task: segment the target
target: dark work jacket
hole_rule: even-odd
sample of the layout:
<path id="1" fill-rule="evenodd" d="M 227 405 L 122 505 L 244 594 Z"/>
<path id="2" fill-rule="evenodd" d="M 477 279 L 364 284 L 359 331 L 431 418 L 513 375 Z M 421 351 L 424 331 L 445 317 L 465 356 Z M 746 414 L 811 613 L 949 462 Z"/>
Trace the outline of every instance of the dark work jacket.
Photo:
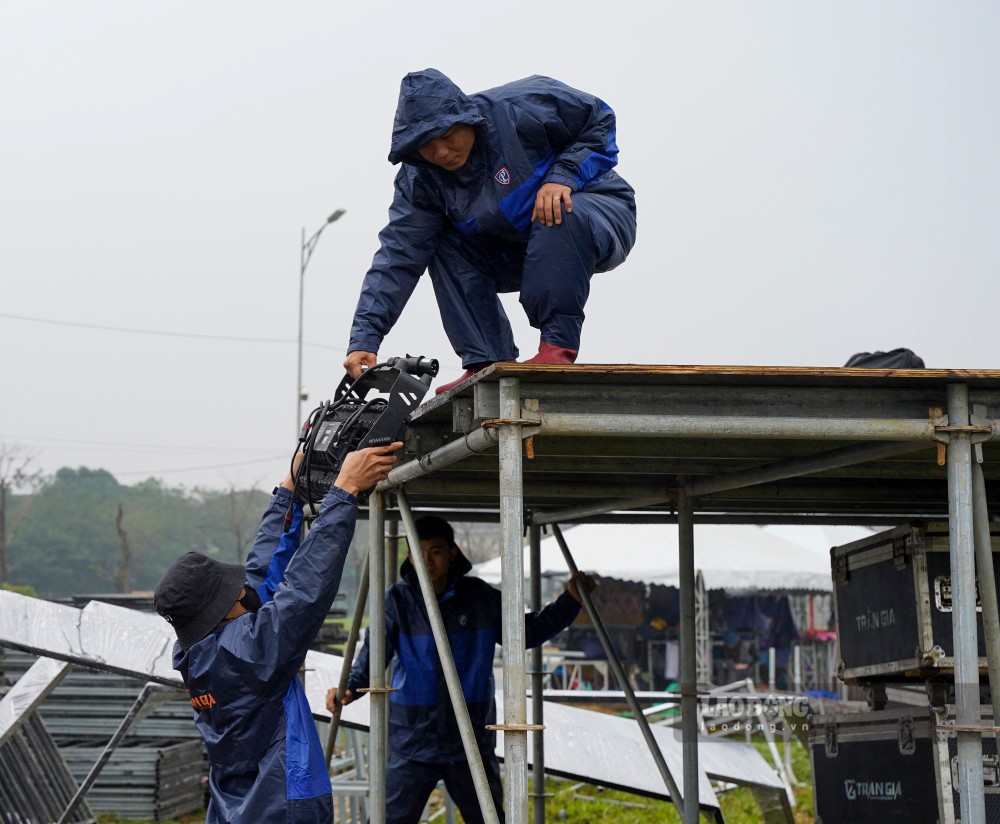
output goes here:
<path id="1" fill-rule="evenodd" d="M 332 819 L 331 787 L 326 763 L 306 697 L 297 673 L 335 598 L 356 523 L 356 498 L 334 486 L 300 548 L 302 510 L 295 504 L 291 531 L 283 533 L 283 520 L 291 500 L 291 492 L 279 487 L 267 508 L 247 562 L 247 583 L 257 590 L 263 603 L 260 611 L 239 616 L 186 650 L 175 644 L 173 662 L 190 694 L 196 723 L 206 743 L 210 764 L 207 824 L 254 824 L 285 822 L 328 824 Z"/>
<path id="2" fill-rule="evenodd" d="M 386 660 L 392 662 L 389 724 L 389 742 L 393 755 L 410 760 L 429 762 L 458 762 L 466 758 L 416 573 L 407 559 L 402 568 L 402 580 L 388 589 L 385 596 Z M 451 563 L 452 577 L 448 588 L 438 599 L 473 728 L 484 756 L 492 757 L 496 734 L 485 727 L 496 722 L 495 691 L 493 668 L 495 645 L 501 642 L 501 592 L 478 578 L 465 576 L 472 566 L 461 552 Z M 539 613 L 525 614 L 526 646 L 537 647 L 570 625 L 579 613 L 580 605 L 567 591 Z M 354 692 L 369 685 L 369 638 L 367 629 L 365 641 L 351 672 L 347 688 Z"/>
<path id="3" fill-rule="evenodd" d="M 485 257 L 505 258 L 512 246 L 523 251 L 528 241 L 536 194 L 544 183 L 558 183 L 577 191 L 606 195 L 624 201 L 628 207 L 608 213 L 608 219 L 623 224 L 612 228 L 622 237 L 635 239 L 634 191 L 614 170 L 618 154 L 615 113 L 603 100 L 551 78 L 536 75 L 468 96 L 448 78 L 433 68 L 404 77 L 395 118 L 389 161 L 402 164 L 396 178 L 388 224 L 379 235 L 380 247 L 365 278 L 352 327 L 348 351 L 377 352 L 383 339 L 398 319 L 413 290 L 435 254 L 442 232 L 457 231 Z M 448 171 L 422 160 L 417 150 L 458 123 L 476 127 L 476 140 L 466 165 L 456 171 Z"/>

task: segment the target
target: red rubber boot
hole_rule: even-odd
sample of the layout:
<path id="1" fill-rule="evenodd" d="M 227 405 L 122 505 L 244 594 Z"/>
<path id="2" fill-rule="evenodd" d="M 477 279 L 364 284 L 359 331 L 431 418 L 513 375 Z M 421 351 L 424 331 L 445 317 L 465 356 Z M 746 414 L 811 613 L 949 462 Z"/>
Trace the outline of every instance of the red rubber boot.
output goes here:
<path id="1" fill-rule="evenodd" d="M 480 364 L 474 364 L 467 369 L 460 377 L 435 389 L 435 394 L 438 395 L 450 390 L 477 374 L 488 366 L 493 365 L 490 363 L 484 363 Z"/>
<path id="2" fill-rule="evenodd" d="M 572 364 L 576 361 L 579 351 L 557 346 L 543 341 L 540 344 L 538 353 L 534 356 L 524 361 L 524 363 Z"/>

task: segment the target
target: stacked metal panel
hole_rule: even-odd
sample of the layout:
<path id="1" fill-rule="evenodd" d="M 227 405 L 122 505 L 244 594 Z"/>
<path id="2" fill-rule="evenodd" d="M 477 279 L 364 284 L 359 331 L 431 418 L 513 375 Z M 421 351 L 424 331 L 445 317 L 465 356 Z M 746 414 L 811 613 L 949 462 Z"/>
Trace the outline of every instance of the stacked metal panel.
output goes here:
<path id="1" fill-rule="evenodd" d="M 7 822 L 53 822 L 58 820 L 77 790 L 77 786 L 53 740 L 40 717 L 34 712 L 21 723 L 0 748 L 0 820 Z M 69 820 L 73 824 L 95 824 L 96 820 L 91 808 L 85 800 Z"/>
<path id="2" fill-rule="evenodd" d="M 111 738 L 141 689 L 142 683 L 136 679 L 77 667 L 65 677 L 39 708 L 50 733 L 60 742 L 65 738 L 94 737 L 106 741 Z M 182 695 L 175 700 L 165 701 L 138 723 L 129 734 L 133 737 L 202 740 L 193 722 L 189 701 Z M 35 656 L 15 650 L 0 648 L 0 677 L 14 684 L 35 660 Z"/>
<path id="3" fill-rule="evenodd" d="M 193 722 L 189 703 L 183 695 L 162 703 L 137 725 L 111 756 L 88 795 L 89 809 L 152 821 L 167 820 L 205 807 L 204 791 L 208 768 L 203 742 Z M 32 721 L 46 728 L 50 748 L 65 760 L 63 770 L 70 785 L 67 802 L 93 766 L 133 704 L 142 684 L 134 678 L 77 667 L 62 680 L 33 714 Z M 17 681 L 34 661 L 36 656 L 16 650 L 0 648 L 0 676 L 12 683 Z M 24 818 L 31 821 L 56 821 L 65 803 L 52 819 Z"/>
<path id="4" fill-rule="evenodd" d="M 142 819 L 146 821 L 165 821 L 204 808 L 208 765 L 201 740 L 175 740 L 159 738 L 136 738 L 129 735 L 113 752 L 87 796 L 90 806 L 96 811 L 112 811 L 123 817 Z M 81 783 L 102 752 L 107 741 L 86 738 L 60 740 L 59 749 L 76 781 Z"/>

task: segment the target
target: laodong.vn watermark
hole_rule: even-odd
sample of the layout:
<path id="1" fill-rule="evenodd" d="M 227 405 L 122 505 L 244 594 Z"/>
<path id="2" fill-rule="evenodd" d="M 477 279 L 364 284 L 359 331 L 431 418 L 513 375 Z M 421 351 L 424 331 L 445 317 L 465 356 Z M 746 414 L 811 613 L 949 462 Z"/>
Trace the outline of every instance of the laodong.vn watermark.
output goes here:
<path id="1" fill-rule="evenodd" d="M 699 694 L 698 699 L 699 709 L 709 732 L 733 733 L 779 733 L 783 727 L 793 732 L 799 733 L 808 731 L 811 711 L 807 700 L 800 696 L 786 696 L 767 694 L 745 694 Z M 674 733 L 680 738 L 679 727 Z"/>

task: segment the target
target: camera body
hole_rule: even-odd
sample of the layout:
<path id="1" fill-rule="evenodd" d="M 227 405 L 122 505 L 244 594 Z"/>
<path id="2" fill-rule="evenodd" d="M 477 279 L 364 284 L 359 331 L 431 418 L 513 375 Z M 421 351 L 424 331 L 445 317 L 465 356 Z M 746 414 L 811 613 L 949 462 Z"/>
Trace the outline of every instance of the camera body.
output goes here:
<path id="1" fill-rule="evenodd" d="M 365 371 L 355 379 L 346 374 L 336 389 L 333 401 L 326 401 L 311 412 L 300 433 L 300 445 L 304 454 L 296 479 L 296 494 L 300 499 L 313 505 L 319 504 L 336 480 L 345 456 L 356 449 L 389 444 L 401 439 L 410 415 L 421 402 L 438 370 L 438 360 L 409 355 L 402 357 L 392 358 Z M 374 389 L 378 397 L 367 398 Z M 368 493 L 362 493 L 361 498 L 366 499 Z"/>

